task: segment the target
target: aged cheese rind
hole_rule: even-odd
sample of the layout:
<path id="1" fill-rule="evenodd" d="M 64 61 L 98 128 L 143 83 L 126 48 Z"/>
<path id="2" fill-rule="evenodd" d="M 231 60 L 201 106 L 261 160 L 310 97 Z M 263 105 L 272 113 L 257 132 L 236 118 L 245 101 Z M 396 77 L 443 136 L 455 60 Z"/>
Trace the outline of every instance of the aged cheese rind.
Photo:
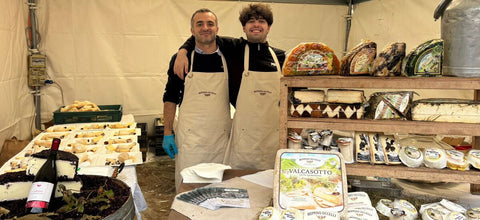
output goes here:
<path id="1" fill-rule="evenodd" d="M 372 70 L 373 63 L 376 57 L 376 52 L 377 48 L 376 43 L 368 40 L 363 42 L 362 42 L 356 46 L 348 53 L 344 56 L 340 62 L 340 75 L 348 76 L 351 75 L 370 75 Z"/>
<path id="2" fill-rule="evenodd" d="M 388 45 L 379 53 L 374 62 L 372 69 L 372 74 L 375 76 L 400 76 L 401 72 L 402 62 L 405 56 L 406 43 L 401 42 L 396 42 Z"/>
<path id="3" fill-rule="evenodd" d="M 443 53 L 443 39 L 433 39 L 425 42 L 419 45 L 406 56 L 403 65 L 402 75 L 409 76 L 437 76 L 441 75 L 442 71 Z"/>
<path id="4" fill-rule="evenodd" d="M 338 74 L 340 64 L 338 59 L 333 50 L 326 45 L 322 43 L 317 43 L 302 43 L 298 45 L 290 51 L 287 55 L 284 63 L 282 68 L 284 76 L 305 75 L 327 75 Z"/>

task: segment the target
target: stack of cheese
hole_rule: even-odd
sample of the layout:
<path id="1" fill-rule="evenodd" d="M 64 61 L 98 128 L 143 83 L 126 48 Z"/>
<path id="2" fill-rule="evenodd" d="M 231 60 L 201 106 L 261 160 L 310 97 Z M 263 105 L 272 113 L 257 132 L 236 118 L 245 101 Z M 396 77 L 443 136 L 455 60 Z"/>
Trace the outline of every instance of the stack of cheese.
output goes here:
<path id="1" fill-rule="evenodd" d="M 306 117 L 329 118 L 361 119 L 364 115 L 365 110 L 363 105 L 365 101 L 364 92 L 360 90 L 327 89 L 327 94 L 322 90 L 316 90 L 305 89 L 301 90 L 293 91 L 290 97 L 291 104 L 290 107 L 290 115 L 294 117 Z"/>

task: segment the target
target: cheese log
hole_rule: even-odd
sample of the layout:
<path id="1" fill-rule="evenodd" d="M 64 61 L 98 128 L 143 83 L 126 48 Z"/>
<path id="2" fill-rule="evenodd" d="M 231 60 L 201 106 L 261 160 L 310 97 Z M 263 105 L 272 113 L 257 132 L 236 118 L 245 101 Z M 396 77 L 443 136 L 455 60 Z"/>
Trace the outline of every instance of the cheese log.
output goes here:
<path id="1" fill-rule="evenodd" d="M 313 103 L 324 102 L 325 92 L 322 90 L 313 90 L 304 89 L 300 90 L 292 91 L 291 95 L 291 99 L 290 99 L 292 103 Z"/>
<path id="2" fill-rule="evenodd" d="M 284 63 L 282 68 L 284 76 L 305 75 L 317 75 L 338 74 L 340 64 L 338 59 L 333 50 L 326 45 L 322 43 L 301 43 L 291 50 L 287 55 Z"/>
<path id="3" fill-rule="evenodd" d="M 370 75 L 372 70 L 373 63 L 376 57 L 376 52 L 377 48 L 376 43 L 368 40 L 363 42 L 362 42 L 356 46 L 348 53 L 344 56 L 340 62 L 340 70 L 339 74 L 344 76 L 355 75 Z"/>
<path id="4" fill-rule="evenodd" d="M 423 121 L 453 122 L 474 123 L 480 123 L 480 102 L 472 100 L 461 99 L 437 98 L 433 98 L 431 99 L 423 99 L 413 102 L 412 109 L 412 120 Z"/>
<path id="5" fill-rule="evenodd" d="M 402 62 L 405 56 L 405 52 L 406 44 L 401 42 L 397 42 L 386 46 L 379 54 L 376 58 L 373 64 L 372 69 L 372 75 L 377 76 L 400 76 L 401 72 Z"/>
<path id="6" fill-rule="evenodd" d="M 356 90 L 336 89 L 329 89 L 327 90 L 327 94 L 326 101 L 329 103 L 338 103 L 353 104 L 362 103 L 365 101 L 364 92 L 363 90 Z"/>
<path id="7" fill-rule="evenodd" d="M 437 76 L 441 75 L 442 71 L 443 53 L 443 39 L 434 39 L 425 42 L 419 45 L 406 56 L 402 66 L 402 75 L 409 76 Z"/>

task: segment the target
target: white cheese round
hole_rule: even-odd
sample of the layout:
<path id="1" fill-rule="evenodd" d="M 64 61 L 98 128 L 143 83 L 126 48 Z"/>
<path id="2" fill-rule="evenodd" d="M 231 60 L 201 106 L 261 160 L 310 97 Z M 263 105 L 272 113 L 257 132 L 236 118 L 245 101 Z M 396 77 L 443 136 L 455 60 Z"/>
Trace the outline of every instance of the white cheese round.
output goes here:
<path id="1" fill-rule="evenodd" d="M 271 207 L 265 207 L 261 212 L 259 216 L 259 220 L 274 220 L 279 219 L 280 213 L 275 208 Z"/>
<path id="2" fill-rule="evenodd" d="M 467 220 L 480 220 L 480 207 L 476 208 L 474 208 L 467 210 L 466 214 L 467 218 Z"/>
<path id="3" fill-rule="evenodd" d="M 443 220 L 466 220 L 466 216 L 461 213 L 457 212 L 452 212 L 448 214 Z"/>
<path id="4" fill-rule="evenodd" d="M 454 212 L 465 213 L 466 213 L 467 210 L 464 207 L 460 205 L 445 199 L 442 199 L 440 202 L 441 205 L 450 210 Z"/>
<path id="5" fill-rule="evenodd" d="M 443 220 L 443 216 L 441 212 L 434 208 L 427 208 L 422 214 L 422 220 Z"/>
<path id="6" fill-rule="evenodd" d="M 426 167 L 438 169 L 442 169 L 446 167 L 447 163 L 446 155 L 444 150 L 439 148 L 428 148 L 424 150 L 424 161 L 423 161 Z"/>
<path id="7" fill-rule="evenodd" d="M 415 219 L 418 217 L 418 213 L 414 205 L 407 201 L 408 200 L 396 199 L 394 202 L 394 207 L 404 211 L 405 212 L 405 216 L 404 219 Z"/>
<path id="8" fill-rule="evenodd" d="M 422 164 L 423 160 L 423 155 L 422 153 L 417 147 L 413 146 L 405 146 L 400 149 L 399 156 L 403 164 L 409 167 L 418 167 Z"/>
<path id="9" fill-rule="evenodd" d="M 480 150 L 474 149 L 473 149 L 469 151 L 467 155 L 467 160 L 474 168 L 479 169 L 480 169 Z"/>
<path id="10" fill-rule="evenodd" d="M 446 150 L 447 163 L 447 167 L 454 170 L 468 170 L 469 168 L 469 164 L 465 158 L 465 156 L 463 152 L 456 150 Z"/>
<path id="11" fill-rule="evenodd" d="M 393 201 L 392 201 L 388 199 L 381 199 L 377 202 L 376 206 L 376 210 L 383 215 L 389 217 L 393 214 L 391 214 L 391 209 L 395 207 L 394 206 Z"/>

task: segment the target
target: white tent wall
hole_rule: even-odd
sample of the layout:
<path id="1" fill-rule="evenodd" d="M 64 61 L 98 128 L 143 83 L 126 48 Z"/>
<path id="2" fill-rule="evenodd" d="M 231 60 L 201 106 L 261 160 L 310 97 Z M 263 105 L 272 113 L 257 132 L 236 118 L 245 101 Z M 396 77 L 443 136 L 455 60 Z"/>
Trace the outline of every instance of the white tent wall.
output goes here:
<path id="1" fill-rule="evenodd" d="M 37 20 L 41 37 L 39 50 L 47 55 L 47 71 L 51 79 L 58 84 L 44 86 L 41 90 L 41 122 L 51 121 L 53 116 L 52 112 L 65 104 L 70 104 L 75 100 L 88 100 L 100 105 L 115 104 L 123 105 L 125 114 L 133 114 L 137 122 L 148 122 L 149 134 L 154 130 L 153 121 L 163 113 L 163 91 L 167 78 L 166 74 L 170 58 L 190 35 L 190 18 L 192 13 L 199 8 L 208 8 L 215 12 L 219 21 L 219 35 L 244 37 L 238 17 L 240 9 L 250 3 L 241 1 L 161 0 L 68 0 L 57 1 L 38 0 Z M 31 132 L 30 126 L 34 115 L 33 98 L 26 84 L 26 57 L 27 53 L 24 30 L 28 11 L 25 5 L 25 1 L 0 0 L 0 58 L 0 84 L 2 107 L 0 111 L 0 143 L 14 135 L 21 138 L 27 138 Z M 440 37 L 440 21 L 433 21 L 433 11 L 441 0 L 370 0 L 355 4 L 348 49 L 352 48 L 362 39 L 370 39 L 377 42 L 379 50 L 392 41 L 407 42 L 407 52 L 426 40 Z M 333 5 L 270 3 L 274 13 L 274 21 L 268 40 L 271 45 L 287 51 L 302 42 L 322 42 L 331 47 L 340 59 L 344 48 L 347 5 Z M 471 94 L 459 93 L 462 98 Z"/>
<path id="2" fill-rule="evenodd" d="M 31 137 L 31 126 L 33 122 L 34 107 L 33 102 L 33 98 L 27 85 L 26 64 L 27 50 L 25 34 L 26 20 L 25 5 L 22 1 L 0 0 L 0 72 L 0 148 L 2 147 L 5 140 L 15 136 L 19 139 L 27 139 Z"/>

